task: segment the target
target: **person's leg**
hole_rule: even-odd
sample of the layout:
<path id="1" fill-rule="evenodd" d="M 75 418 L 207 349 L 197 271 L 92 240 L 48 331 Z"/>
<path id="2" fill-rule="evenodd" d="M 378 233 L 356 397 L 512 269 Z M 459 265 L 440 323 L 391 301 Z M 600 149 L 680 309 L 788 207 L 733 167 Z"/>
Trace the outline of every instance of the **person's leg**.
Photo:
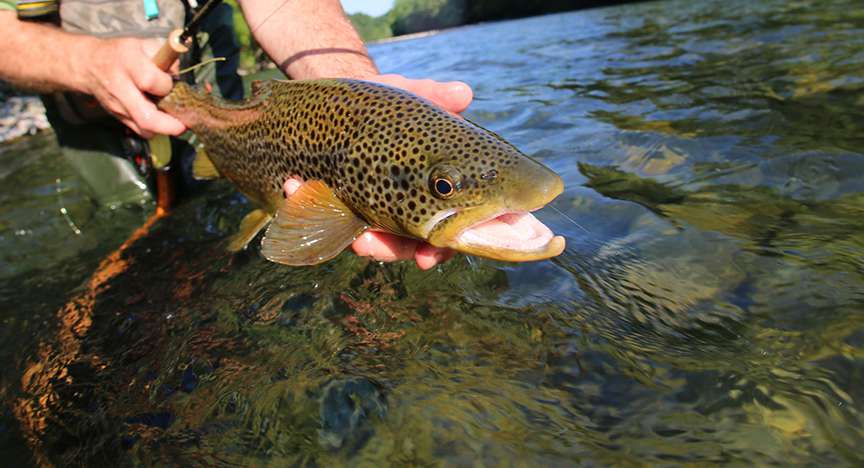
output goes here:
<path id="1" fill-rule="evenodd" d="M 221 96 L 227 99 L 239 100 L 243 98 L 243 84 L 242 79 L 237 72 L 239 66 L 240 50 L 239 43 L 236 37 L 233 20 L 233 8 L 225 3 L 221 3 L 206 17 L 201 26 L 201 30 L 208 34 L 208 40 L 206 46 L 210 49 L 208 55 L 215 57 L 222 57 L 226 60 L 215 63 L 215 77 Z"/>
<path id="2" fill-rule="evenodd" d="M 135 145 L 123 144 L 127 131 L 118 123 L 105 122 L 76 125 L 66 122 L 59 114 L 51 96 L 44 96 L 43 100 L 48 118 L 55 133 L 63 156 L 77 171 L 89 187 L 96 202 L 104 206 L 114 206 L 127 203 L 142 203 L 152 199 L 147 179 L 135 167 L 131 161 L 134 155 L 129 152 Z M 138 143 L 144 144 L 143 140 L 138 139 Z M 145 152 L 141 157 L 147 157 Z"/>

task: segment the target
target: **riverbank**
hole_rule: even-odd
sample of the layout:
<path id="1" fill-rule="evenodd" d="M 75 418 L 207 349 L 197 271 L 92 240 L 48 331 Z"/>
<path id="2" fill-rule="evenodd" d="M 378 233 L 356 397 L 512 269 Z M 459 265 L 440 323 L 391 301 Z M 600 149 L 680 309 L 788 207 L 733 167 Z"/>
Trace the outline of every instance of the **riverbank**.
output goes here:
<path id="1" fill-rule="evenodd" d="M 370 41 L 366 43 L 370 45 L 375 44 L 380 44 L 396 42 L 426 37 L 435 35 L 440 33 L 443 30 L 437 29 L 433 30 L 415 33 L 401 35 Z"/>

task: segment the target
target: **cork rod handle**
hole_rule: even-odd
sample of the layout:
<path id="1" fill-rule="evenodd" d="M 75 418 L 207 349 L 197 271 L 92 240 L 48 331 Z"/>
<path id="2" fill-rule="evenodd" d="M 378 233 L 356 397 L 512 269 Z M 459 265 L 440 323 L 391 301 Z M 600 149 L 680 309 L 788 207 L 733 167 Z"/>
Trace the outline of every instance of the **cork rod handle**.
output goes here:
<path id="1" fill-rule="evenodd" d="M 178 59 L 181 54 L 188 52 L 191 39 L 184 42 L 181 39 L 182 29 L 176 29 L 170 33 L 166 42 L 159 50 L 153 58 L 153 61 L 156 66 L 165 71 L 168 71 L 173 63 Z"/>
<path id="2" fill-rule="evenodd" d="M 169 34 L 167 40 L 152 59 L 154 64 L 162 70 L 167 72 L 180 55 L 188 51 L 191 44 L 191 38 L 186 41 L 182 41 L 181 36 L 183 32 L 182 29 L 176 29 Z M 157 212 L 159 215 L 163 215 L 170 211 L 175 201 L 176 195 L 175 182 L 170 165 L 156 172 Z"/>

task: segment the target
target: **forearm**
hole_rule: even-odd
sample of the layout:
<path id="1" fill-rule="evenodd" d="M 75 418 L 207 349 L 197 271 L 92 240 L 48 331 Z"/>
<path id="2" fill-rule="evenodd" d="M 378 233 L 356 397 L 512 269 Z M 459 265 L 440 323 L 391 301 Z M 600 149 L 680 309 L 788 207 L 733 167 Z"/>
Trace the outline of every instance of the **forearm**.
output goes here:
<path id="1" fill-rule="evenodd" d="M 257 41 L 276 64 L 289 76 L 296 79 L 307 79 L 329 77 L 345 77 L 362 78 L 377 74 L 378 70 L 370 58 L 362 41 L 346 16 L 338 0 L 240 0 L 243 11 Z"/>
<path id="2" fill-rule="evenodd" d="M 55 27 L 41 24 L 19 21 L 14 12 L 0 10 L 0 29 L 4 34 L 4 53 L 0 55 L 0 78 L 18 87 L 39 92 L 66 90 L 84 91 L 86 83 L 83 82 L 82 61 L 93 47 L 95 39 L 91 37 L 67 33 Z"/>

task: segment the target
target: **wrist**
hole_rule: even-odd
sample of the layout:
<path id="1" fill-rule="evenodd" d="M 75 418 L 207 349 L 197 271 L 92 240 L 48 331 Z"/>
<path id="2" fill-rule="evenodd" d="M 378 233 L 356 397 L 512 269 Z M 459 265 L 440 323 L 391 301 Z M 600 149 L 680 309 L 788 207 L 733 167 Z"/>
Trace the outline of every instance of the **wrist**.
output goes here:
<path id="1" fill-rule="evenodd" d="M 93 86 L 96 81 L 95 61 L 99 56 L 104 40 L 90 36 L 81 35 L 76 37 L 73 47 L 70 49 L 71 53 L 67 56 L 70 62 L 67 68 L 71 71 L 67 85 L 70 90 L 88 94 L 93 94 Z"/>
<path id="2" fill-rule="evenodd" d="M 380 75 L 380 73 L 373 61 L 364 50 L 363 52 L 356 55 L 348 62 L 344 64 L 342 76 L 340 77 L 346 78 L 359 79 L 363 80 Z"/>
<path id="3" fill-rule="evenodd" d="M 345 78 L 361 80 L 370 81 L 374 81 L 376 77 L 382 76 L 378 69 L 373 66 L 367 69 L 359 69 L 352 72 L 342 77 Z"/>
<path id="4" fill-rule="evenodd" d="M 364 50 L 338 49 L 340 50 L 328 50 L 300 52 L 282 61 L 280 67 L 284 73 L 294 79 L 342 78 L 365 79 L 379 75 L 378 70 L 374 63 Z"/>

